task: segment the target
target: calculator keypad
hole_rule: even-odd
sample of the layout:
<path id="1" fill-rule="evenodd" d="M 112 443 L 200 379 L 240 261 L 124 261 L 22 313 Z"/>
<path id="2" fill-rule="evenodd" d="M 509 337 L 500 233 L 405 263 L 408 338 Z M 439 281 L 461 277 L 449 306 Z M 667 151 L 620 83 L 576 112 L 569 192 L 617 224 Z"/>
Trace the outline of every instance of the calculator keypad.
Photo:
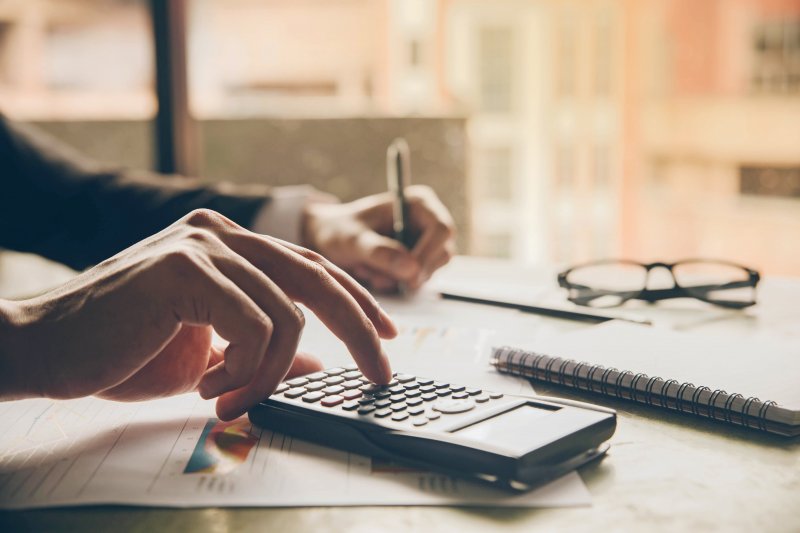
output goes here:
<path id="1" fill-rule="evenodd" d="M 468 412 L 491 401 L 503 398 L 502 394 L 397 372 L 388 385 L 376 385 L 365 378 L 354 365 L 333 368 L 289 380 L 279 385 L 274 394 L 294 401 L 357 414 L 366 419 L 374 418 L 401 423 L 409 423 L 415 427 L 421 427 L 451 415 Z"/>

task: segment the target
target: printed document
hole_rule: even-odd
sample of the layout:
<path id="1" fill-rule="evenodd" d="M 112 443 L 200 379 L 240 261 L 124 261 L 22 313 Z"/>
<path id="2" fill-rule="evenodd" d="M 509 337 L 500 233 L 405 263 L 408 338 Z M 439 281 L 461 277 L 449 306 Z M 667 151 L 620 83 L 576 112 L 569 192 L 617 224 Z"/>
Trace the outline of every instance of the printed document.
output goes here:
<path id="1" fill-rule="evenodd" d="M 316 445 L 252 426 L 246 417 L 227 423 L 214 417 L 214 404 L 193 393 L 172 398 L 136 403 L 118 403 L 91 398 L 63 401 L 41 399 L 0 403 L 0 507 L 19 508 L 91 504 L 120 504 L 170 506 L 457 505 L 485 505 L 531 507 L 590 505 L 590 496 L 579 475 L 574 472 L 530 493 L 513 494 L 470 482 Z M 401 303 L 392 310 L 399 312 L 401 336 L 385 345 L 396 371 L 413 372 L 509 393 L 532 393 L 527 381 L 500 375 L 488 367 L 489 348 L 501 340 L 497 331 L 468 321 L 444 320 L 434 306 L 431 316 L 403 315 Z M 301 348 L 319 356 L 329 367 L 350 361 L 345 349 L 310 315 Z"/>

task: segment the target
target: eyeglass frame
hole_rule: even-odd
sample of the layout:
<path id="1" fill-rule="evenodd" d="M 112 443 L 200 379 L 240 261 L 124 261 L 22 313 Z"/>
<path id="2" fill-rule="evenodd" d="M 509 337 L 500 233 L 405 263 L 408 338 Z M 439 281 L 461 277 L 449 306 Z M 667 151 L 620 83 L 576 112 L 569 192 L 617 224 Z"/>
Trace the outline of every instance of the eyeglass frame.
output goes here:
<path id="1" fill-rule="evenodd" d="M 633 260 L 617 259 L 600 260 L 573 266 L 559 273 L 557 277 L 559 286 L 568 290 L 586 290 L 596 292 L 600 290 L 589 287 L 572 283 L 566 280 L 570 273 L 577 269 L 604 264 L 628 264 L 645 268 L 644 288 L 639 292 L 627 291 L 604 291 L 593 298 L 605 295 L 615 295 L 622 298 L 620 302 L 612 307 L 620 306 L 630 300 L 641 300 L 651 303 L 662 300 L 685 297 L 692 298 L 717 306 L 732 309 L 743 309 L 757 304 L 756 298 L 749 302 L 740 302 L 713 300 L 692 294 L 688 289 L 705 292 L 751 287 L 755 290 L 761 278 L 758 271 L 730 261 L 706 259 L 691 258 L 681 260 L 671 263 L 662 262 L 642 263 Z M 693 287 L 687 288 L 680 285 L 673 271 L 674 267 L 686 263 L 715 263 L 735 267 L 747 272 L 749 278 L 745 281 L 737 281 L 718 285 Z M 668 270 L 675 286 L 667 289 L 647 289 L 647 283 L 650 271 L 657 268 L 664 268 Z M 568 296 L 568 300 L 579 305 L 592 307 L 575 300 L 585 299 Z"/>

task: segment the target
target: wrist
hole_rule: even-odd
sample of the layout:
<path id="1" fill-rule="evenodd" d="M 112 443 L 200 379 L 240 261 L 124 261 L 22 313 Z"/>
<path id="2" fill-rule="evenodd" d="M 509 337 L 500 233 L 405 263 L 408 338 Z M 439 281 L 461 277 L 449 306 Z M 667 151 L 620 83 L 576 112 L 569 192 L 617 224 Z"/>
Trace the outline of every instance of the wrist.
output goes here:
<path id="1" fill-rule="evenodd" d="M 300 245 L 311 250 L 319 251 L 319 246 L 317 238 L 318 228 L 318 206 L 312 203 L 307 203 L 304 207 L 301 213 L 300 230 Z"/>
<path id="2" fill-rule="evenodd" d="M 320 253 L 322 248 L 321 237 L 321 232 L 324 228 L 324 223 L 322 223 L 325 213 L 329 213 L 332 207 L 339 204 L 339 199 L 331 195 L 317 191 L 318 194 L 309 197 L 301 212 L 300 225 L 300 244 L 304 247 Z"/>

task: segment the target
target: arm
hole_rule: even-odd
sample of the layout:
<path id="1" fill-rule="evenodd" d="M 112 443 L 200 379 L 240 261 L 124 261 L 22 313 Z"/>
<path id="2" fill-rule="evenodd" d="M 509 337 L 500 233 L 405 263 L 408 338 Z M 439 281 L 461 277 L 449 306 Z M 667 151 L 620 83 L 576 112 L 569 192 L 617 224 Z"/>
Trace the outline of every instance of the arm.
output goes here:
<path id="1" fill-rule="evenodd" d="M 95 264 L 140 240 L 161 230 L 194 209 L 205 208 L 214 210 L 245 226 L 249 226 L 258 213 L 269 201 L 269 188 L 236 186 L 235 192 L 222 186 L 203 185 L 194 180 L 182 179 L 167 180 L 160 176 L 142 172 L 136 173 L 100 167 L 56 140 L 12 122 L 0 115 L 0 190 L 4 191 L 0 205 L 0 247 L 38 254 L 79 269 Z"/>
<path id="2" fill-rule="evenodd" d="M 342 340 L 366 376 L 379 384 L 391 380 L 391 369 L 378 337 L 391 338 L 398 332 L 391 320 L 361 286 L 322 256 L 293 244 L 250 232 L 215 211 L 197 210 L 157 233 L 79 275 L 57 289 L 27 300 L 11 302 L 0 300 L 0 401 L 30 397 L 73 398 L 92 394 L 111 399 L 133 401 L 196 390 L 205 398 L 217 397 L 217 415 L 226 420 L 235 418 L 271 393 L 284 377 L 321 370 L 320 361 L 296 352 L 305 319 L 296 302 L 312 310 L 329 329 Z M 230 342 L 223 352 L 211 343 L 212 328 Z"/>

